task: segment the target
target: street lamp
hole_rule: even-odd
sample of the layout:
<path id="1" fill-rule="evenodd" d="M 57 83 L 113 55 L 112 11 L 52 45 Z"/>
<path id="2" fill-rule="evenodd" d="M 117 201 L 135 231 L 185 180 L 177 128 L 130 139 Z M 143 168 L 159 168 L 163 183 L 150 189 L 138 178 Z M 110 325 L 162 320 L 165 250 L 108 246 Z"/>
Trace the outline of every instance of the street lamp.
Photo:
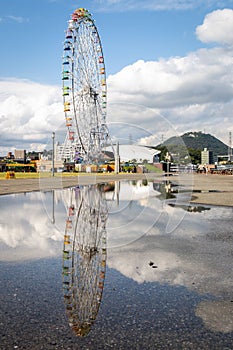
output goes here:
<path id="1" fill-rule="evenodd" d="M 54 146 L 55 132 L 52 132 L 52 147 L 53 145 L 52 150 L 52 176 L 54 176 Z"/>

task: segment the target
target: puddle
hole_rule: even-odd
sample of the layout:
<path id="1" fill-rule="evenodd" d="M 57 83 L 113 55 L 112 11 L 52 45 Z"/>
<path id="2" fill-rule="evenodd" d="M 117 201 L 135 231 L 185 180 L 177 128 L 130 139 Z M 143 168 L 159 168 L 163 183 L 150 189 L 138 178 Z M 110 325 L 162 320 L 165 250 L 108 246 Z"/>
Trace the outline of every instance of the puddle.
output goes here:
<path id="1" fill-rule="evenodd" d="M 178 186 L 173 186 L 171 182 L 131 182 L 123 181 L 109 184 L 80 186 L 69 189 L 4 196 L 0 197 L 1 212 L 0 231 L 0 270 L 1 286 L 0 301 L 2 308 L 0 324 L 1 340 L 4 349 L 81 349 L 85 350 L 108 349 L 130 350 L 134 348 L 147 349 L 174 349 L 189 348 L 232 349 L 233 338 L 232 291 L 233 276 L 232 241 L 232 208 L 211 207 L 190 204 L 180 192 Z M 167 230 L 168 222 L 171 229 Z"/>

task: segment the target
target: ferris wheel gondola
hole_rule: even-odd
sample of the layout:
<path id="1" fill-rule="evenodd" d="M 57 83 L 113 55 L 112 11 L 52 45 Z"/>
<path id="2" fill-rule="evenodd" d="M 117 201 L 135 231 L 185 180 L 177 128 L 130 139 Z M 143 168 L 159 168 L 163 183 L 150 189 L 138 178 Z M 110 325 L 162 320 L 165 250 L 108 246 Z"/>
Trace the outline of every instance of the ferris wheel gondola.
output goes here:
<path id="1" fill-rule="evenodd" d="M 107 95 L 105 65 L 101 41 L 98 32 L 91 15 L 85 8 L 78 8 L 72 15 L 68 23 L 68 28 L 66 31 L 66 37 L 64 42 L 62 79 L 63 83 L 63 101 L 66 125 L 68 130 L 68 139 L 74 146 L 76 155 L 78 154 L 80 159 L 87 163 L 95 163 L 101 161 L 104 148 L 110 144 L 110 138 L 106 122 L 106 115 Z"/>

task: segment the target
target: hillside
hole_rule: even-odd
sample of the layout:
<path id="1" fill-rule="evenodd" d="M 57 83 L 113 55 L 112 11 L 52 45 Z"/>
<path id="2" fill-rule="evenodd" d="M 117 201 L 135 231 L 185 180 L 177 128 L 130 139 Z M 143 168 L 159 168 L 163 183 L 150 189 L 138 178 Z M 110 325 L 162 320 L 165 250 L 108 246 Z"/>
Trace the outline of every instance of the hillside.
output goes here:
<path id="1" fill-rule="evenodd" d="M 182 146 L 181 147 L 185 145 L 187 149 L 191 149 L 201 151 L 205 148 L 206 148 L 213 151 L 214 155 L 224 155 L 228 154 L 228 146 L 215 137 L 209 134 L 207 134 L 200 132 L 188 132 L 179 137 L 172 137 L 167 140 L 162 144 L 158 145 L 157 147 L 165 146 L 168 148 L 174 148 L 174 146 L 178 147 Z"/>

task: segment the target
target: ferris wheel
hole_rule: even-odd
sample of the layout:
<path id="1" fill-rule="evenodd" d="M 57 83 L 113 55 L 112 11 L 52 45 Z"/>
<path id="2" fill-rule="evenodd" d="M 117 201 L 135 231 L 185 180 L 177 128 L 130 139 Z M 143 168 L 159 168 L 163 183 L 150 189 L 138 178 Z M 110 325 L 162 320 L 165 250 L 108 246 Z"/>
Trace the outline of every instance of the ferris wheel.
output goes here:
<path id="1" fill-rule="evenodd" d="M 106 146 L 110 144 L 110 138 L 106 122 L 106 99 L 107 95 L 105 67 L 102 47 L 100 37 L 91 15 L 87 10 L 83 8 L 76 9 L 68 22 L 68 26 L 64 43 L 63 54 L 63 69 L 62 73 L 63 89 L 63 99 L 66 125 L 68 129 L 67 137 L 74 147 L 74 160 L 79 161 L 95 163 L 101 160 L 102 152 Z"/>
<path id="2" fill-rule="evenodd" d="M 88 334 L 97 316 L 102 297 L 105 277 L 106 263 L 106 223 L 108 215 L 108 208 L 104 193 L 104 188 L 99 185 L 90 185 L 88 186 L 78 187 L 70 189 L 70 201 L 63 244 L 63 292 L 66 311 L 70 325 L 76 336 L 84 336 Z"/>

